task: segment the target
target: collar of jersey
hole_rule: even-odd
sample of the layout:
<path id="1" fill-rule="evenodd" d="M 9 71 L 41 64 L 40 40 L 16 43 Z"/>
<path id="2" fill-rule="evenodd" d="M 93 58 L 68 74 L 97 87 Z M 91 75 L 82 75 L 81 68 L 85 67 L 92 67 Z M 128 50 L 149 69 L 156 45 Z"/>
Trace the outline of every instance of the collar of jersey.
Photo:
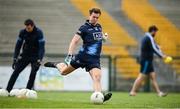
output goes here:
<path id="1" fill-rule="evenodd" d="M 87 24 L 94 27 L 99 26 L 98 22 L 96 25 L 92 25 L 89 21 L 90 20 L 86 20 L 86 24 Z"/>
<path id="2" fill-rule="evenodd" d="M 151 34 L 148 32 L 146 32 L 145 35 L 146 35 L 153 38 Z"/>

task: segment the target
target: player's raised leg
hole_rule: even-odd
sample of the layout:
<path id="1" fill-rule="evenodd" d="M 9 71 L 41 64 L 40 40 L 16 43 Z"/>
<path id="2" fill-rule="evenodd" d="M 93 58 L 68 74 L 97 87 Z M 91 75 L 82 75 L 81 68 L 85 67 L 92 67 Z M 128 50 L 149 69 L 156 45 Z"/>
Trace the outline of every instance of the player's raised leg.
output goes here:
<path id="1" fill-rule="evenodd" d="M 70 73 L 76 69 L 77 68 L 75 68 L 70 65 L 68 65 L 64 63 L 48 62 L 44 64 L 45 67 L 49 67 L 56 68 L 58 69 L 61 75 L 66 75 Z"/>
<path id="2" fill-rule="evenodd" d="M 76 68 L 75 68 L 70 65 L 68 65 L 64 63 L 58 63 L 56 66 L 59 71 L 60 71 L 61 75 L 66 75 L 74 71 Z"/>

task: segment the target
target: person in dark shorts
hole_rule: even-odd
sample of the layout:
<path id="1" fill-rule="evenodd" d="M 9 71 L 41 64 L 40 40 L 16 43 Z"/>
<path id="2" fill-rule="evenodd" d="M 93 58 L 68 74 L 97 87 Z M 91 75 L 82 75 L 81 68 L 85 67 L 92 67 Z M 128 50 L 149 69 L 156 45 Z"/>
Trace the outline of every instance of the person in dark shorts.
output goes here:
<path id="1" fill-rule="evenodd" d="M 140 64 L 140 72 L 141 72 L 135 81 L 132 88 L 130 92 L 130 96 L 135 96 L 136 94 L 136 92 L 145 78 L 148 76 L 150 76 L 150 78 L 152 81 L 152 83 L 154 87 L 156 92 L 157 92 L 158 96 L 163 97 L 167 95 L 167 93 L 162 93 L 164 92 L 160 91 L 156 78 L 156 73 L 154 72 L 153 59 L 153 55 L 154 53 L 158 55 L 160 58 L 164 58 L 164 60 L 167 56 L 163 54 L 161 50 L 157 44 L 155 43 L 154 38 L 158 30 L 158 28 L 154 25 L 153 25 L 149 27 L 148 31 L 143 38 L 141 42 L 141 47 Z"/>
<path id="2" fill-rule="evenodd" d="M 69 46 L 68 54 L 65 60 L 65 63 L 62 63 L 48 62 L 43 65 L 46 67 L 53 67 L 58 69 L 59 70 L 61 75 L 66 75 L 72 72 L 78 68 L 85 68 L 88 73 L 89 71 L 90 76 L 92 77 L 93 83 L 93 87 L 95 92 L 100 92 L 102 91 L 101 86 L 101 74 L 100 57 L 102 46 L 102 41 L 107 39 L 108 35 L 103 34 L 101 25 L 98 22 L 98 18 L 100 17 L 101 13 L 100 9 L 96 8 L 92 8 L 89 12 L 90 16 L 89 15 L 89 20 L 86 20 L 85 24 L 82 25 L 76 33 L 73 38 Z M 84 40 L 83 41 L 83 44 L 80 49 L 77 55 L 73 56 L 73 52 L 80 39 Z M 109 92 L 109 93 L 104 94 L 104 101 L 106 101 L 110 99 L 112 95 L 113 94 Z"/>

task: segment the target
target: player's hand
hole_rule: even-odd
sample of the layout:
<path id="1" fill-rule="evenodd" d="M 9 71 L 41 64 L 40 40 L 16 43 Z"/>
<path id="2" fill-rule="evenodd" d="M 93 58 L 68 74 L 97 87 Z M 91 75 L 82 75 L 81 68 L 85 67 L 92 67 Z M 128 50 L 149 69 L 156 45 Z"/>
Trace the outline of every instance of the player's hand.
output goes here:
<path id="1" fill-rule="evenodd" d="M 103 35 L 103 39 L 104 43 L 108 38 L 110 36 L 106 33 L 104 34 Z"/>
<path id="2" fill-rule="evenodd" d="M 41 64 L 41 60 L 39 58 L 36 63 L 36 65 L 38 68 Z"/>
<path id="3" fill-rule="evenodd" d="M 73 57 L 73 55 L 68 54 L 65 59 L 65 63 L 68 65 L 69 65 Z"/>
<path id="4" fill-rule="evenodd" d="M 168 63 L 172 62 L 173 58 L 169 56 L 166 56 L 164 59 L 165 64 L 166 63 Z"/>
<path id="5" fill-rule="evenodd" d="M 15 69 L 18 59 L 13 59 L 12 69 Z"/>
<path id="6" fill-rule="evenodd" d="M 39 68 L 39 67 L 41 64 L 41 60 L 38 59 L 37 61 L 33 63 L 33 66 L 37 68 Z"/>

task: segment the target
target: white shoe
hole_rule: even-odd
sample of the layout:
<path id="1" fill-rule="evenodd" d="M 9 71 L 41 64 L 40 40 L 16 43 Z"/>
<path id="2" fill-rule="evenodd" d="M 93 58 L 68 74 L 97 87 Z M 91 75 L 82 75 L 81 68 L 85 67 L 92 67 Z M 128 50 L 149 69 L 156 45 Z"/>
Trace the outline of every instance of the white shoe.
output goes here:
<path id="1" fill-rule="evenodd" d="M 161 92 L 159 93 L 158 94 L 159 97 L 164 97 L 168 95 L 168 93 Z"/>
<path id="2" fill-rule="evenodd" d="M 135 92 L 131 92 L 130 91 L 129 96 L 136 96 L 136 93 Z"/>

